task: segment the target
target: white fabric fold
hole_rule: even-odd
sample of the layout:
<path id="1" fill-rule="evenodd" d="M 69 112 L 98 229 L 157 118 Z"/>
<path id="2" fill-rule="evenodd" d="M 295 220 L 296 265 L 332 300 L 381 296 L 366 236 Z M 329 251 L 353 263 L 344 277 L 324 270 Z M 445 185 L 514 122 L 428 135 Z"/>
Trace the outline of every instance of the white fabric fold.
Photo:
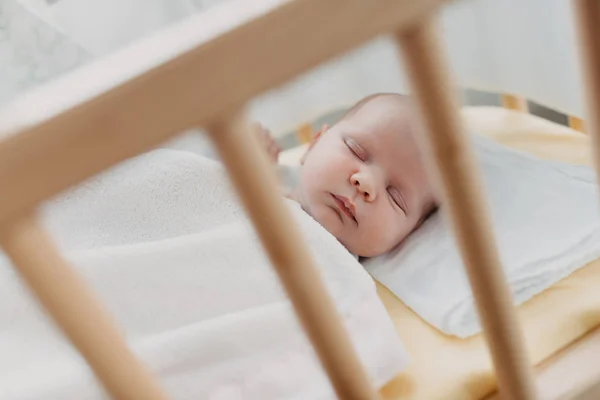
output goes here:
<path id="1" fill-rule="evenodd" d="M 189 152 L 162 149 L 143 155 L 90 180 L 47 205 L 43 211 L 43 221 L 71 263 L 86 280 L 117 321 L 134 351 L 155 373 L 173 399 L 333 399 L 334 394 L 312 348 L 307 340 L 246 216 L 232 192 L 226 176 L 219 164 Z M 48 400 L 105 399 L 104 394 L 81 358 L 46 318 L 23 286 L 5 258 L 0 260 L 0 399 L 25 400 L 43 398 Z M 377 296 L 374 283 L 354 258 L 325 230 L 293 203 L 288 202 L 296 223 L 306 237 L 322 276 L 365 366 L 374 382 L 380 386 L 401 371 L 407 363 L 406 353 L 384 308 Z"/>
<path id="2" fill-rule="evenodd" d="M 579 268 L 600 256 L 600 217 L 598 207 L 599 202 L 594 171 L 590 168 L 543 160 L 512 150 L 483 137 L 472 136 L 492 215 L 494 233 L 502 259 L 505 275 L 511 287 L 515 304 L 521 304 Z M 480 328 L 471 292 L 461 258 L 442 211 L 430 219 L 406 241 L 391 253 L 365 261 L 364 265 L 371 274 L 391 290 L 425 320 L 447 334 L 466 337 L 479 332 Z"/>

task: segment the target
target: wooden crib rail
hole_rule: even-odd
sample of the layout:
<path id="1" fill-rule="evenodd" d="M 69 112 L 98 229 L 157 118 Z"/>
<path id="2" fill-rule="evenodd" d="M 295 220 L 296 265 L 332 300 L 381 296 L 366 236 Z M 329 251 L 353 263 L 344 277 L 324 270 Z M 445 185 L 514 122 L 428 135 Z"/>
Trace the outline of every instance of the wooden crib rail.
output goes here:
<path id="1" fill-rule="evenodd" d="M 395 31 L 428 133 L 422 141 L 443 191 L 443 201 L 460 247 L 498 375 L 501 393 L 517 400 L 536 398 L 529 368 L 497 254 L 473 158 L 459 122 L 443 58 L 433 33 L 431 15 L 444 0 L 234 0 L 97 62 L 22 98 L 0 113 L 0 142 L 0 242 L 37 296 L 75 344 L 107 388 L 116 398 L 161 399 L 165 397 L 141 365 L 131 356 L 109 320 L 76 276 L 69 280 L 71 300 L 84 308 L 67 309 L 49 272 L 68 269 L 37 224 L 28 217 L 42 201 L 119 162 L 151 148 L 190 127 L 204 126 L 214 141 L 301 320 L 340 398 L 361 400 L 377 398 L 351 346 L 307 251 L 278 195 L 265 158 L 239 118 L 238 110 L 255 96 L 379 34 Z M 597 117 L 600 88 L 600 28 L 594 25 L 599 13 L 596 0 L 577 0 L 590 94 L 590 117 Z M 89 326 L 76 315 L 91 309 L 109 334 L 105 336 L 89 334 Z M 120 371 L 134 371 L 136 380 L 120 380 L 108 367 L 122 353 Z M 38 257 L 25 256 L 36 251 L 34 242 L 45 247 Z M 590 132 L 597 138 L 598 123 L 592 118 Z M 96 351 L 102 339 L 110 354 Z M 256 170 L 265 177 L 254 181 Z"/>
<path id="2" fill-rule="evenodd" d="M 294 229 L 295 223 L 289 212 L 278 195 L 277 178 L 255 136 L 247 133 L 249 128 L 243 118 L 242 113 L 238 112 L 211 125 L 208 130 L 219 153 L 251 218 L 277 274 L 291 300 L 296 312 L 322 363 L 328 374 L 339 399 L 357 400 L 378 399 L 376 392 L 355 353 L 331 299 L 327 293 L 310 254 L 298 229 Z"/>
<path id="3" fill-rule="evenodd" d="M 582 74 L 584 81 L 582 85 L 586 99 L 586 119 L 585 117 L 586 128 L 591 140 L 596 171 L 600 173 L 600 60 L 600 2 L 593 0 L 574 0 L 574 8 L 575 26 L 578 34 L 579 54 L 581 60 Z"/>
<path id="4" fill-rule="evenodd" d="M 583 80 L 582 85 L 585 97 L 586 111 L 585 128 L 591 139 L 594 163 L 599 186 L 600 184 L 600 2 L 596 0 L 573 0 L 574 26 L 576 27 Z M 596 380 L 583 385 L 569 394 L 569 398 L 576 400 L 590 400 L 600 398 L 600 375 L 597 375 Z M 581 368 L 588 368 L 585 364 Z"/>
<path id="5" fill-rule="evenodd" d="M 425 128 L 425 135 L 420 141 L 442 192 L 442 206 L 447 214 L 465 265 L 483 329 L 491 353 L 502 397 L 513 400 L 531 400 L 535 398 L 533 375 L 503 272 L 490 221 L 477 165 L 470 144 L 462 126 L 446 63 L 436 34 L 433 20 L 428 19 L 410 29 L 401 31 L 396 35 L 413 91 L 420 108 Z"/>
<path id="6" fill-rule="evenodd" d="M 10 218 L 25 215 L 37 204 L 64 189 L 116 163 L 153 147 L 172 136 L 192 126 L 204 126 L 214 118 L 242 105 L 260 93 L 276 86 L 332 57 L 350 49 L 375 36 L 410 24 L 440 4 L 443 0 L 253 0 L 236 0 L 170 28 L 131 47 L 98 61 L 23 98 L 0 113 L 0 137 L 20 128 L 20 133 L 0 143 L 0 188 L 12 188 L 0 195 L 0 226 Z"/>
<path id="7" fill-rule="evenodd" d="M 108 58 L 48 86 L 14 104 L 0 115 L 0 135 L 9 135 L 0 145 L 0 234 L 1 244 L 38 299 L 84 357 L 110 394 L 121 399 L 163 399 L 164 395 L 141 364 L 131 355 L 101 307 L 73 272 L 69 281 L 70 289 L 59 296 L 59 282 L 52 278 L 52 271 L 70 271 L 37 224 L 28 224 L 28 216 L 41 201 L 127 158 L 149 149 L 173 135 L 193 126 L 205 126 L 219 149 L 271 259 L 314 346 L 340 398 L 362 400 L 378 398 L 350 343 L 342 323 L 313 265 L 310 255 L 279 196 L 265 160 L 261 163 L 261 152 L 234 141 L 236 135 L 248 139 L 242 124 L 229 119 L 228 115 L 260 92 L 282 83 L 309 68 L 378 34 L 410 25 L 441 1 L 405 0 L 301 0 L 292 2 L 279 0 L 251 2 L 240 0 L 229 4 L 234 23 L 231 29 L 215 29 L 216 35 L 208 35 L 197 20 L 183 25 Z M 88 319 L 98 321 L 106 335 L 90 334 Z M 45 250 L 29 258 L 26 252 L 37 252 L 34 241 L 42 243 Z M 262 177 L 250 185 L 251 167 Z M 65 295 L 79 307 L 65 307 Z M 241 19 L 237 7 L 248 12 Z M 312 31 L 305 30 L 310 24 L 320 27 Z M 34 228 L 21 235 L 23 226 Z M 221 20 L 216 27 L 231 26 Z M 110 363 L 120 365 L 111 371 Z M 247 4 L 269 6 L 254 8 Z M 168 45 L 177 45 L 176 52 Z"/>

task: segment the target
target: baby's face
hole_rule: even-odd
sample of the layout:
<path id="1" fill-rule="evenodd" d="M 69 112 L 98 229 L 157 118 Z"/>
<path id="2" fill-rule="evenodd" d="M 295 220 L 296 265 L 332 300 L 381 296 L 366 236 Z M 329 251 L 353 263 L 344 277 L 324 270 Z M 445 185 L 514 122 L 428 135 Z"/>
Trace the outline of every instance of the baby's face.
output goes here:
<path id="1" fill-rule="evenodd" d="M 364 105 L 353 115 L 339 122 L 316 141 L 306 155 L 301 171 L 298 199 L 305 210 L 340 241 L 351 252 L 362 257 L 371 257 L 385 253 L 397 245 L 415 229 L 427 208 L 434 200 L 431 186 L 427 178 L 422 159 L 411 131 L 413 127 L 410 107 L 401 105 L 383 97 L 374 99 Z"/>

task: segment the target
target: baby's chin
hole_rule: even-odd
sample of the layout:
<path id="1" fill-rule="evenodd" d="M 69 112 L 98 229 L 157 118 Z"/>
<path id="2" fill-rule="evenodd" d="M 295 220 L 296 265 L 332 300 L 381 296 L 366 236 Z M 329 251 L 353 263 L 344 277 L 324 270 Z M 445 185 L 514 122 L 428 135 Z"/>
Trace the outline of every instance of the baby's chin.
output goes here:
<path id="1" fill-rule="evenodd" d="M 362 244 L 358 244 L 350 245 L 340 241 L 346 248 L 349 252 L 359 257 L 363 257 L 368 258 L 376 257 L 387 253 L 387 250 L 375 249 L 369 247 Z"/>
<path id="2" fill-rule="evenodd" d="M 362 240 L 352 233 L 344 230 L 336 232 L 329 229 L 322 224 L 349 252 L 356 256 L 370 258 L 382 255 L 388 252 L 390 246 L 384 247 L 380 246 L 380 242 L 376 243 L 368 243 Z"/>
<path id="3" fill-rule="evenodd" d="M 338 241 L 340 241 L 348 251 L 357 256 L 367 258 L 371 258 L 383 255 L 396 248 L 399 242 L 397 240 L 390 243 L 383 243 L 385 240 L 378 240 L 366 241 L 354 235 L 349 237 L 338 237 Z M 375 235 L 368 235 L 371 239 L 376 239 Z"/>
<path id="4" fill-rule="evenodd" d="M 326 212 L 327 210 L 316 210 L 313 214 L 309 213 L 313 218 L 331 234 L 351 253 L 356 256 L 368 258 L 375 257 L 386 253 L 392 248 L 396 245 L 382 246 L 380 241 L 374 239 L 374 243 L 369 243 L 359 238 L 357 234 L 347 229 L 335 214 L 330 212 Z M 320 211 L 326 211 L 321 213 Z"/>

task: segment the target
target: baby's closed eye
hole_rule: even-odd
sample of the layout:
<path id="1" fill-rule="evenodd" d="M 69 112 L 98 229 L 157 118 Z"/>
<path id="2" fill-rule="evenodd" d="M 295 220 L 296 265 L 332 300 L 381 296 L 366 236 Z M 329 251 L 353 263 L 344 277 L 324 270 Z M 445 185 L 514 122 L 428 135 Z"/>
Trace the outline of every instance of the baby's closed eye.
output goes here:
<path id="1" fill-rule="evenodd" d="M 397 208 L 398 207 L 405 214 L 407 214 L 407 208 L 406 203 L 402 194 L 399 189 L 393 186 L 388 186 L 387 191 L 388 194 L 391 200 Z"/>
<path id="2" fill-rule="evenodd" d="M 348 138 L 345 138 L 344 141 L 345 144 L 352 154 L 358 158 L 362 161 L 366 161 L 367 157 L 365 150 L 358 143 L 352 139 Z"/>

